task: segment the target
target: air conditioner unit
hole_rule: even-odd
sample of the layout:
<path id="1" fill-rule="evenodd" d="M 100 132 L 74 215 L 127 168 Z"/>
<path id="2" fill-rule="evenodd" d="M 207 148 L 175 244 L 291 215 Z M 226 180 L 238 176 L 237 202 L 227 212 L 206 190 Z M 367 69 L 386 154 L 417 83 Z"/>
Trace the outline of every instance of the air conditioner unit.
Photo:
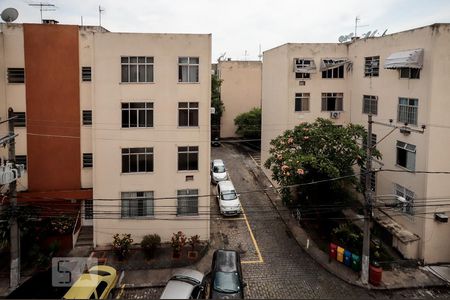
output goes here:
<path id="1" fill-rule="evenodd" d="M 338 119 L 340 115 L 340 112 L 336 111 L 332 111 L 331 113 L 330 111 L 330 118 L 334 119 Z"/>

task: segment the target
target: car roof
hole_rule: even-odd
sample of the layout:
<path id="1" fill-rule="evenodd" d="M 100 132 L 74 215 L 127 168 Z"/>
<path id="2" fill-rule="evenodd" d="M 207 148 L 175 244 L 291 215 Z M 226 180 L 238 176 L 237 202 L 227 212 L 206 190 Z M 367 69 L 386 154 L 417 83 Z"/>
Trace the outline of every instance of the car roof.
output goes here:
<path id="1" fill-rule="evenodd" d="M 221 190 L 235 190 L 234 186 L 232 182 L 228 180 L 224 180 L 226 181 L 220 181 L 218 184 Z"/>
<path id="2" fill-rule="evenodd" d="M 94 266 L 88 270 L 89 273 L 85 273 L 80 276 L 69 290 L 64 296 L 65 299 L 75 299 L 84 298 L 86 299 L 90 297 L 93 292 L 96 288 L 100 281 L 102 281 L 106 276 L 115 275 L 116 271 L 114 268 L 107 266 L 104 265 L 100 266 Z M 102 271 L 111 274 L 103 276 L 95 273 L 100 273 L 97 271 Z"/>
<path id="3" fill-rule="evenodd" d="M 237 259 L 239 255 L 236 251 L 230 250 L 216 250 L 215 254 L 216 258 L 215 265 L 214 267 L 216 271 L 229 272 L 235 272 L 238 270 L 237 265 Z"/>
<path id="4" fill-rule="evenodd" d="M 222 159 L 214 159 L 213 161 L 213 165 L 215 166 L 220 165 L 224 165 L 224 163 Z"/>
<path id="5" fill-rule="evenodd" d="M 195 283 L 183 280 L 183 278 L 177 279 L 177 277 L 189 277 L 195 279 L 200 285 L 202 282 L 204 277 L 203 273 L 196 270 L 190 269 L 184 268 L 186 269 L 177 269 L 173 271 L 171 279 L 168 282 L 160 298 L 161 299 L 189 299 L 191 295 L 194 288 L 197 284 Z"/>

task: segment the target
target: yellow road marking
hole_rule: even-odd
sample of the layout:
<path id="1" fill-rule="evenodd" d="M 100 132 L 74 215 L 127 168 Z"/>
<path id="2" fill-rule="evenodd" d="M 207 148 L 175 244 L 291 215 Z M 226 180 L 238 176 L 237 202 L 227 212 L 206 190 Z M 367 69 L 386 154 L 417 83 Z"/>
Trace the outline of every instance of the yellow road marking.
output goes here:
<path id="1" fill-rule="evenodd" d="M 124 292 L 125 284 L 122 284 L 121 287 L 121 289 L 119 293 L 116 297 L 116 299 L 120 299 L 122 296 Z"/>
<path id="2" fill-rule="evenodd" d="M 257 243 L 250 226 L 246 215 L 243 208 L 242 209 L 242 213 L 250 234 L 250 236 L 256 249 L 259 260 L 257 261 L 243 261 L 240 263 L 263 263 L 264 261 L 261 255 L 260 250 Z"/>

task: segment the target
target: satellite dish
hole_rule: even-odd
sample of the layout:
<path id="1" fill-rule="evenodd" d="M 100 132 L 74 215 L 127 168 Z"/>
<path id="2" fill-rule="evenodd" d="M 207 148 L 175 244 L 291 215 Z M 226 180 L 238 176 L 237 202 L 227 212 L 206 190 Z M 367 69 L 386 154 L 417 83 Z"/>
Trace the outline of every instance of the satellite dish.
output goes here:
<path id="1" fill-rule="evenodd" d="M 16 20 L 18 16 L 18 11 L 14 8 L 6 8 L 1 14 L 1 16 L 2 20 L 8 23 L 12 22 Z"/>
<path id="2" fill-rule="evenodd" d="M 340 43 L 344 43 L 346 41 L 347 37 L 342 35 L 342 36 L 339 37 L 338 40 Z"/>

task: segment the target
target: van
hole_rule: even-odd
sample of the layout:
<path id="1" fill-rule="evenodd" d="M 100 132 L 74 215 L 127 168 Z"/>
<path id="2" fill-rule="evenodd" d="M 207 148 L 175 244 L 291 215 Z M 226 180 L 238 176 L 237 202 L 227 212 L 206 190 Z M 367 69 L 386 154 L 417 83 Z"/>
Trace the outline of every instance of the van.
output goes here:
<path id="1" fill-rule="evenodd" d="M 220 209 L 220 213 L 225 216 L 230 215 L 236 215 L 240 214 L 242 210 L 241 205 L 239 198 L 240 195 L 236 193 L 234 186 L 232 182 L 228 180 L 224 181 L 220 181 L 217 186 L 217 196 L 218 202 Z"/>

